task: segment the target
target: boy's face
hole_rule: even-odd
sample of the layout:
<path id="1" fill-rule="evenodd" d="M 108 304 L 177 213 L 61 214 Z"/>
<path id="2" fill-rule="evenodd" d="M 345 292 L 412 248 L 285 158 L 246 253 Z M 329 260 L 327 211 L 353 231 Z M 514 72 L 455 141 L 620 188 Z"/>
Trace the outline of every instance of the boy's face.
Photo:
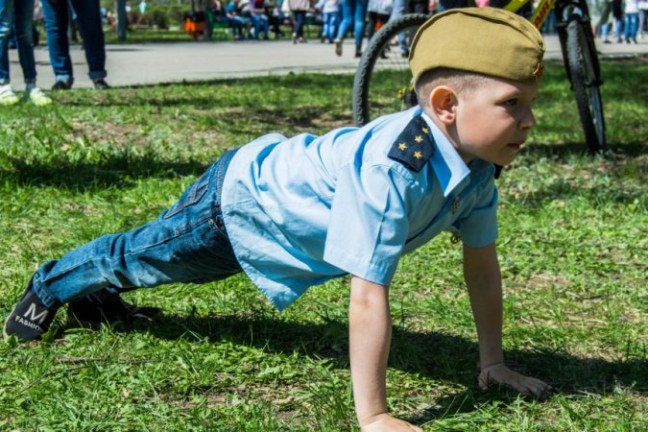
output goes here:
<path id="1" fill-rule="evenodd" d="M 534 82 L 523 83 L 494 78 L 489 78 L 477 88 L 457 94 L 455 117 L 454 144 L 457 150 L 466 163 L 478 158 L 500 165 L 507 165 L 511 163 L 522 147 L 535 123 L 531 105 L 538 93 L 538 84 Z"/>

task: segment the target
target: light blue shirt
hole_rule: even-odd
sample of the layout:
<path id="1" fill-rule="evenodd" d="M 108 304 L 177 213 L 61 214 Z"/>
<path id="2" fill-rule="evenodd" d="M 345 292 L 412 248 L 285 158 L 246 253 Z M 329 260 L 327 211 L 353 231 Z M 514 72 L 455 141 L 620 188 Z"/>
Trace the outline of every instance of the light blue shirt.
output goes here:
<path id="1" fill-rule="evenodd" d="M 346 274 L 351 274 L 378 284 L 387 285 L 391 282 L 401 256 L 421 246 L 445 229 L 457 233 L 467 246 L 480 247 L 493 243 L 497 237 L 497 191 L 493 181 L 494 168 L 492 164 L 477 160 L 466 166 L 452 145 L 421 109 L 416 107 L 406 111 L 382 117 L 361 128 L 345 128 L 334 130 L 320 137 L 308 134 L 287 138 L 279 134 L 266 135 L 244 146 L 234 155 L 224 179 L 221 203 L 226 228 L 236 256 L 244 271 L 277 309 L 284 310 L 310 287 Z M 422 115 L 428 124 L 435 143 L 435 150 L 429 162 L 417 173 L 387 156 L 396 139 L 413 117 Z"/>

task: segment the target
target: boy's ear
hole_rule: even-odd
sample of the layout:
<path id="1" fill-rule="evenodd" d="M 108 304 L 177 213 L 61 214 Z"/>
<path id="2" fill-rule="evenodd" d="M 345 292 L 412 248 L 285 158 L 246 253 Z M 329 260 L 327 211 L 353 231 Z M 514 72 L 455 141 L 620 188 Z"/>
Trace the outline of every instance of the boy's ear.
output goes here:
<path id="1" fill-rule="evenodd" d="M 456 107 L 458 100 L 457 95 L 453 89 L 447 86 L 438 86 L 433 89 L 430 95 L 430 102 L 432 111 L 441 122 L 448 125 L 453 123 L 456 118 Z"/>

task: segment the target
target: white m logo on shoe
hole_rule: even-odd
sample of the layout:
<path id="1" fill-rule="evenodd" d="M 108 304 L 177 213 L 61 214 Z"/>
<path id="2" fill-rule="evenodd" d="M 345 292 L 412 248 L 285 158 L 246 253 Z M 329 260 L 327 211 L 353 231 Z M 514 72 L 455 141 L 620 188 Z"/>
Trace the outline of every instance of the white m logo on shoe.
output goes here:
<path id="1" fill-rule="evenodd" d="M 42 324 L 49 312 L 47 309 L 44 310 L 40 313 L 36 315 L 37 307 L 35 303 L 31 303 L 27 311 L 23 316 L 29 320 L 33 322 L 38 322 L 38 324 Z"/>

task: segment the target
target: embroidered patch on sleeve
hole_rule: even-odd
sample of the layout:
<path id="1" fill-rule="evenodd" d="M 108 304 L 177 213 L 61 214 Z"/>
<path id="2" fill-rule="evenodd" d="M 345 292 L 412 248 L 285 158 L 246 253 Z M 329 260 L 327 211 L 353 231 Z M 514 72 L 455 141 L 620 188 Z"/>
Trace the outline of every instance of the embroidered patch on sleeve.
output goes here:
<path id="1" fill-rule="evenodd" d="M 415 116 L 400 134 L 388 153 L 388 157 L 402 163 L 409 169 L 415 172 L 419 172 L 432 156 L 434 152 L 434 142 L 428 125 L 424 119 L 420 116 Z"/>

